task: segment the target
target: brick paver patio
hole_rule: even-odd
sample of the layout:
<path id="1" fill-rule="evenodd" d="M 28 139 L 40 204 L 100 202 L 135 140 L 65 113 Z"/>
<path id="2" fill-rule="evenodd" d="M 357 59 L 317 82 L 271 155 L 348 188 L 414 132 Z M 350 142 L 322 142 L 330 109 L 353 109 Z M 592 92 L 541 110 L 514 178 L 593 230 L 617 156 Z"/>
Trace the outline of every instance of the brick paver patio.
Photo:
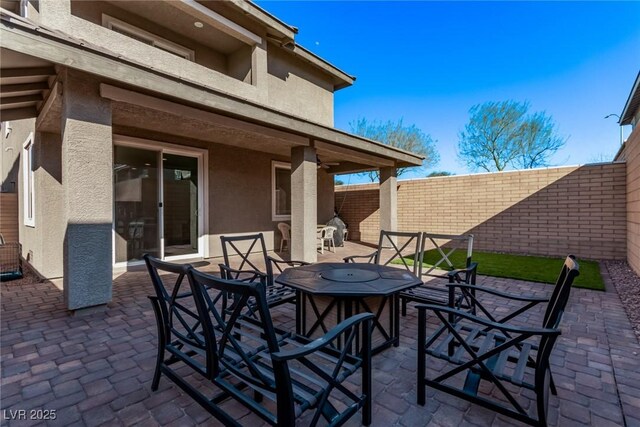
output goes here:
<path id="1" fill-rule="evenodd" d="M 56 419 L 46 424 L 53 425 L 215 425 L 215 420 L 163 376 L 158 392 L 151 392 L 150 385 L 155 361 L 156 331 L 152 309 L 146 297 L 153 292 L 145 270 L 125 272 L 114 280 L 113 299 L 105 311 L 71 317 L 64 309 L 62 292 L 49 282 L 18 286 L 15 282 L 1 283 L 1 406 L 3 410 L 3 425 L 35 425 L 35 421 L 7 421 L 19 409 L 29 409 L 56 410 Z M 552 357 L 552 368 L 559 391 L 558 397 L 550 397 L 550 425 L 640 426 L 640 347 L 617 295 L 611 288 L 607 293 L 574 288 L 563 323 L 563 333 Z M 432 390 L 428 390 L 428 404 L 424 407 L 417 406 L 415 388 L 417 317 L 414 309 L 410 309 L 407 317 L 402 319 L 400 346 L 385 351 L 374 357 L 374 426 L 465 425 L 514 425 L 513 421 L 481 408 Z M 479 284 L 488 284 L 507 291 L 543 295 L 551 290 L 551 286 L 519 281 L 479 277 Z M 260 425 L 261 421 L 236 403 L 226 402 L 224 408 L 239 419 L 243 425 Z M 294 307 L 284 306 L 274 311 L 274 322 L 293 328 Z M 370 250 L 349 242 L 346 247 L 324 256 L 322 260 L 337 260 L 344 256 Z M 524 320 L 539 324 L 541 313 L 537 311 Z M 360 425 L 359 413 L 348 425 Z M 200 266 L 204 270 L 214 270 L 213 263 Z M 428 366 L 428 373 L 433 374 L 438 365 Z"/>

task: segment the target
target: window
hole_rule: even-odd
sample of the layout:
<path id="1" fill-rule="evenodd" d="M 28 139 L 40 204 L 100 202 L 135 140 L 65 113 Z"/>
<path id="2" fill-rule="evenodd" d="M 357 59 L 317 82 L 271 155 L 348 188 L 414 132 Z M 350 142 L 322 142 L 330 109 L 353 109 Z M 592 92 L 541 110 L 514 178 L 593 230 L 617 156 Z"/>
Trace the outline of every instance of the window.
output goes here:
<path id="1" fill-rule="evenodd" d="M 109 29 L 132 38 L 146 44 L 150 45 L 167 52 L 189 60 L 194 61 L 195 57 L 194 51 L 185 47 L 162 38 L 154 34 L 147 32 L 123 21 L 121 21 L 108 15 L 102 14 L 102 24 Z"/>
<path id="2" fill-rule="evenodd" d="M 281 162 L 272 162 L 272 218 L 274 221 L 281 220 L 287 220 L 291 218 L 291 177 L 290 164 Z"/>
<path id="3" fill-rule="evenodd" d="M 35 227 L 34 202 L 34 184 L 33 161 L 33 133 L 30 133 L 29 136 L 23 145 L 22 159 L 23 179 L 24 209 L 24 223 L 26 226 Z"/>

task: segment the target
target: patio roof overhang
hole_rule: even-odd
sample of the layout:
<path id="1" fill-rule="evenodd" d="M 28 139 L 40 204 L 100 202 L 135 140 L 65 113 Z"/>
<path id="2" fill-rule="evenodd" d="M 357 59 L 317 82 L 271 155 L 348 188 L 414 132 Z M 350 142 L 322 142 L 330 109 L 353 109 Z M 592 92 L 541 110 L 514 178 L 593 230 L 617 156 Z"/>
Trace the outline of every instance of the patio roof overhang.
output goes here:
<path id="1" fill-rule="evenodd" d="M 263 151 L 282 151 L 288 154 L 293 145 L 314 146 L 323 162 L 340 164 L 329 166 L 328 173 L 345 173 L 392 166 L 399 167 L 422 165 L 422 156 L 389 146 L 248 101 L 172 74 L 151 69 L 134 61 L 124 59 L 106 49 L 78 40 L 58 31 L 40 27 L 6 10 L 1 10 L 0 32 L 3 52 L 12 52 L 25 60 L 33 59 L 50 71 L 66 67 L 98 76 L 105 82 L 101 87 L 101 95 L 115 102 L 114 125 L 118 125 L 118 111 L 134 108 L 151 109 L 161 114 L 207 123 L 217 129 L 226 128 L 243 137 L 236 139 L 240 145 Z M 37 124 L 38 130 L 54 130 L 59 124 L 55 113 L 60 97 L 60 90 L 56 88 L 54 74 L 46 77 L 47 87 L 39 103 L 31 106 L 27 117 L 38 117 Z M 21 67 L 3 60 L 2 75 L 12 73 L 18 77 L 29 75 L 32 67 Z M 2 98 L 7 97 L 3 81 Z M 267 142 L 258 142 L 258 136 Z"/>

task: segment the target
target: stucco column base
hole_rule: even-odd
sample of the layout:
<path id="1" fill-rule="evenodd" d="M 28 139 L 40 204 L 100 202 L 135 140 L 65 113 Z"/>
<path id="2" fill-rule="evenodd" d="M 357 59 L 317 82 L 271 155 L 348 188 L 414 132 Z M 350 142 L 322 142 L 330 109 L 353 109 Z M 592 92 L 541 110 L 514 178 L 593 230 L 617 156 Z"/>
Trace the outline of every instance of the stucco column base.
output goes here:
<path id="1" fill-rule="evenodd" d="M 379 214 L 380 220 L 380 226 L 381 230 L 390 231 L 397 231 L 397 172 L 395 167 L 387 167 L 385 168 L 380 168 L 380 189 L 379 193 L 380 203 L 380 210 Z"/>
<path id="2" fill-rule="evenodd" d="M 82 317 L 91 315 L 105 312 L 107 309 L 107 305 L 105 304 L 100 304 L 102 305 L 98 305 L 90 307 L 73 310 L 71 311 L 71 315 L 75 317 Z"/>
<path id="3" fill-rule="evenodd" d="M 65 305 L 70 311 L 106 304 L 112 297 L 112 268 L 113 178 L 113 152 L 110 102 L 99 97 L 97 81 L 85 74 L 63 70 L 62 144 L 61 163 L 64 198 L 64 211 L 63 222 L 65 226 L 63 249 L 63 280 Z"/>
<path id="4" fill-rule="evenodd" d="M 291 153 L 291 202 L 292 206 L 291 219 L 291 259 L 309 262 L 317 262 L 317 256 L 317 169 L 316 150 L 312 147 L 293 147 Z"/>

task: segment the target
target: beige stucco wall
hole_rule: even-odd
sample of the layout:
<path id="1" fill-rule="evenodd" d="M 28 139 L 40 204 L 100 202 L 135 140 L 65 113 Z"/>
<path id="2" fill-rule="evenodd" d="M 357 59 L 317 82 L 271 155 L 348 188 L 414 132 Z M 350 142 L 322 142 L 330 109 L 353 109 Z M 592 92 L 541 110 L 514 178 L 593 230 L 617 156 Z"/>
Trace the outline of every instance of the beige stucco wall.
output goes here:
<path id="1" fill-rule="evenodd" d="M 627 261 L 636 273 L 640 274 L 640 127 L 636 126 L 631 134 L 628 138 L 622 151 L 616 160 L 625 161 L 627 166 L 626 171 L 626 211 L 627 233 Z"/>
<path id="2" fill-rule="evenodd" d="M 225 74 L 228 74 L 227 59 L 225 55 L 171 30 L 159 24 L 130 13 L 109 3 L 94 1 L 72 1 L 71 6 L 71 14 L 90 22 L 97 26 L 102 27 L 102 17 L 103 13 L 168 40 L 194 51 L 196 63 Z M 127 42 L 110 47 L 123 52 L 133 52 L 128 44 L 137 44 L 135 40 L 122 35 Z M 100 36 L 105 36 L 105 29 L 110 33 L 114 33 L 104 28 L 99 29 Z M 150 57 L 156 56 L 155 48 Z"/>
<path id="3" fill-rule="evenodd" d="M 0 174 L 3 190 L 12 192 L 14 194 L 3 194 L 0 200 L 0 213 L 3 223 L 0 231 L 7 241 L 19 241 L 20 237 L 24 235 L 23 202 L 21 188 L 22 173 L 21 154 L 23 145 L 30 133 L 34 131 L 34 120 L 9 121 L 2 124 L 2 129 L 0 149 Z M 8 125 L 11 130 L 5 139 L 5 130 Z"/>
<path id="4" fill-rule="evenodd" d="M 268 250 L 279 247 L 280 234 L 277 228 L 278 221 L 273 221 L 271 196 L 272 160 L 288 162 L 290 158 L 219 144 L 184 140 L 173 138 L 169 142 L 208 150 L 208 210 L 209 229 L 205 231 L 209 245 L 209 257 L 221 257 L 219 237 L 224 234 L 264 233 Z M 30 262 L 41 275 L 48 278 L 57 278 L 63 276 L 63 243 L 65 235 L 63 178 L 61 167 L 61 136 L 49 133 L 35 133 L 34 158 L 35 166 L 35 227 L 24 226 L 22 199 L 23 195 L 22 183 L 19 187 L 19 230 L 25 258 L 29 255 Z M 333 177 L 320 168 L 318 174 L 318 222 L 324 223 L 332 217 L 334 208 Z M 30 132 L 34 130 L 34 120 L 12 122 L 13 131 L 3 146 L 15 145 L 17 153 Z M 7 160 L 3 154 L 3 163 Z"/>
<path id="5" fill-rule="evenodd" d="M 2 126 L 0 138 L 2 142 L 0 145 L 0 177 L 3 191 L 12 192 L 16 192 L 18 184 L 20 163 L 19 163 L 22 146 L 27 137 L 34 129 L 34 120 L 23 120 L 19 121 L 2 122 Z M 5 132 L 8 126 L 12 130 Z"/>
<path id="6" fill-rule="evenodd" d="M 19 239 L 22 245 L 22 255 L 39 273 L 48 278 L 62 277 L 62 260 L 63 252 L 62 245 L 65 229 L 62 219 L 63 207 L 60 149 L 60 140 L 59 135 L 35 132 L 35 119 L 28 119 L 11 122 L 12 132 L 3 142 L 2 162 L 4 175 L 4 164 L 16 164 L 18 181 L 17 185 L 18 197 L 18 225 Z M 35 227 L 25 226 L 24 215 L 24 189 L 22 164 L 21 160 L 22 146 L 32 131 L 34 136 L 33 156 L 34 168 L 34 215 Z M 6 152 L 3 148 L 12 148 Z"/>
<path id="7" fill-rule="evenodd" d="M 474 247 L 478 250 L 551 256 L 565 256 L 570 253 L 582 258 L 597 259 L 624 259 L 626 254 L 627 228 L 625 221 L 627 206 L 625 199 L 627 186 L 625 179 L 627 169 L 624 163 L 602 164 L 446 177 L 399 181 L 397 197 L 398 215 L 398 231 L 420 231 L 443 234 L 464 234 L 471 233 L 475 235 Z M 380 228 L 378 184 L 340 186 L 336 190 L 336 204 L 340 209 L 340 214 L 348 225 L 350 238 L 372 243 L 377 243 Z M 640 177 L 640 167 L 634 174 Z"/>
<path id="8" fill-rule="evenodd" d="M 272 161 L 290 162 L 288 158 L 275 156 L 270 154 L 241 149 L 230 149 L 230 147 L 218 144 L 214 144 L 209 147 L 209 225 L 209 253 L 211 257 L 221 257 L 220 236 L 226 234 L 238 234 L 263 232 L 268 250 L 279 247 L 280 235 L 277 226 L 280 220 L 274 221 L 272 217 L 272 169 Z M 322 170 L 318 170 L 318 221 L 324 223 L 333 216 L 333 177 Z"/>
<path id="9" fill-rule="evenodd" d="M 300 116 L 307 118 L 312 121 L 333 127 L 334 118 L 333 109 L 333 88 L 329 81 L 318 71 L 293 55 L 272 44 L 268 44 L 268 101 L 270 106 Z"/>
<path id="10" fill-rule="evenodd" d="M 275 44 L 267 43 L 265 28 L 243 22 L 253 32 L 262 38 L 263 42 L 255 46 L 246 45 L 235 52 L 226 55 L 157 23 L 142 18 L 111 4 L 91 1 L 40 0 L 40 14 L 36 18 L 41 24 L 58 29 L 75 37 L 105 48 L 137 63 L 207 87 L 319 123 L 329 126 L 333 125 L 333 86 L 331 77 Z M 110 30 L 102 26 L 102 12 L 195 51 L 196 62 L 192 62 Z M 215 5 L 218 10 L 223 6 Z M 181 13 L 177 8 L 175 13 Z"/>

